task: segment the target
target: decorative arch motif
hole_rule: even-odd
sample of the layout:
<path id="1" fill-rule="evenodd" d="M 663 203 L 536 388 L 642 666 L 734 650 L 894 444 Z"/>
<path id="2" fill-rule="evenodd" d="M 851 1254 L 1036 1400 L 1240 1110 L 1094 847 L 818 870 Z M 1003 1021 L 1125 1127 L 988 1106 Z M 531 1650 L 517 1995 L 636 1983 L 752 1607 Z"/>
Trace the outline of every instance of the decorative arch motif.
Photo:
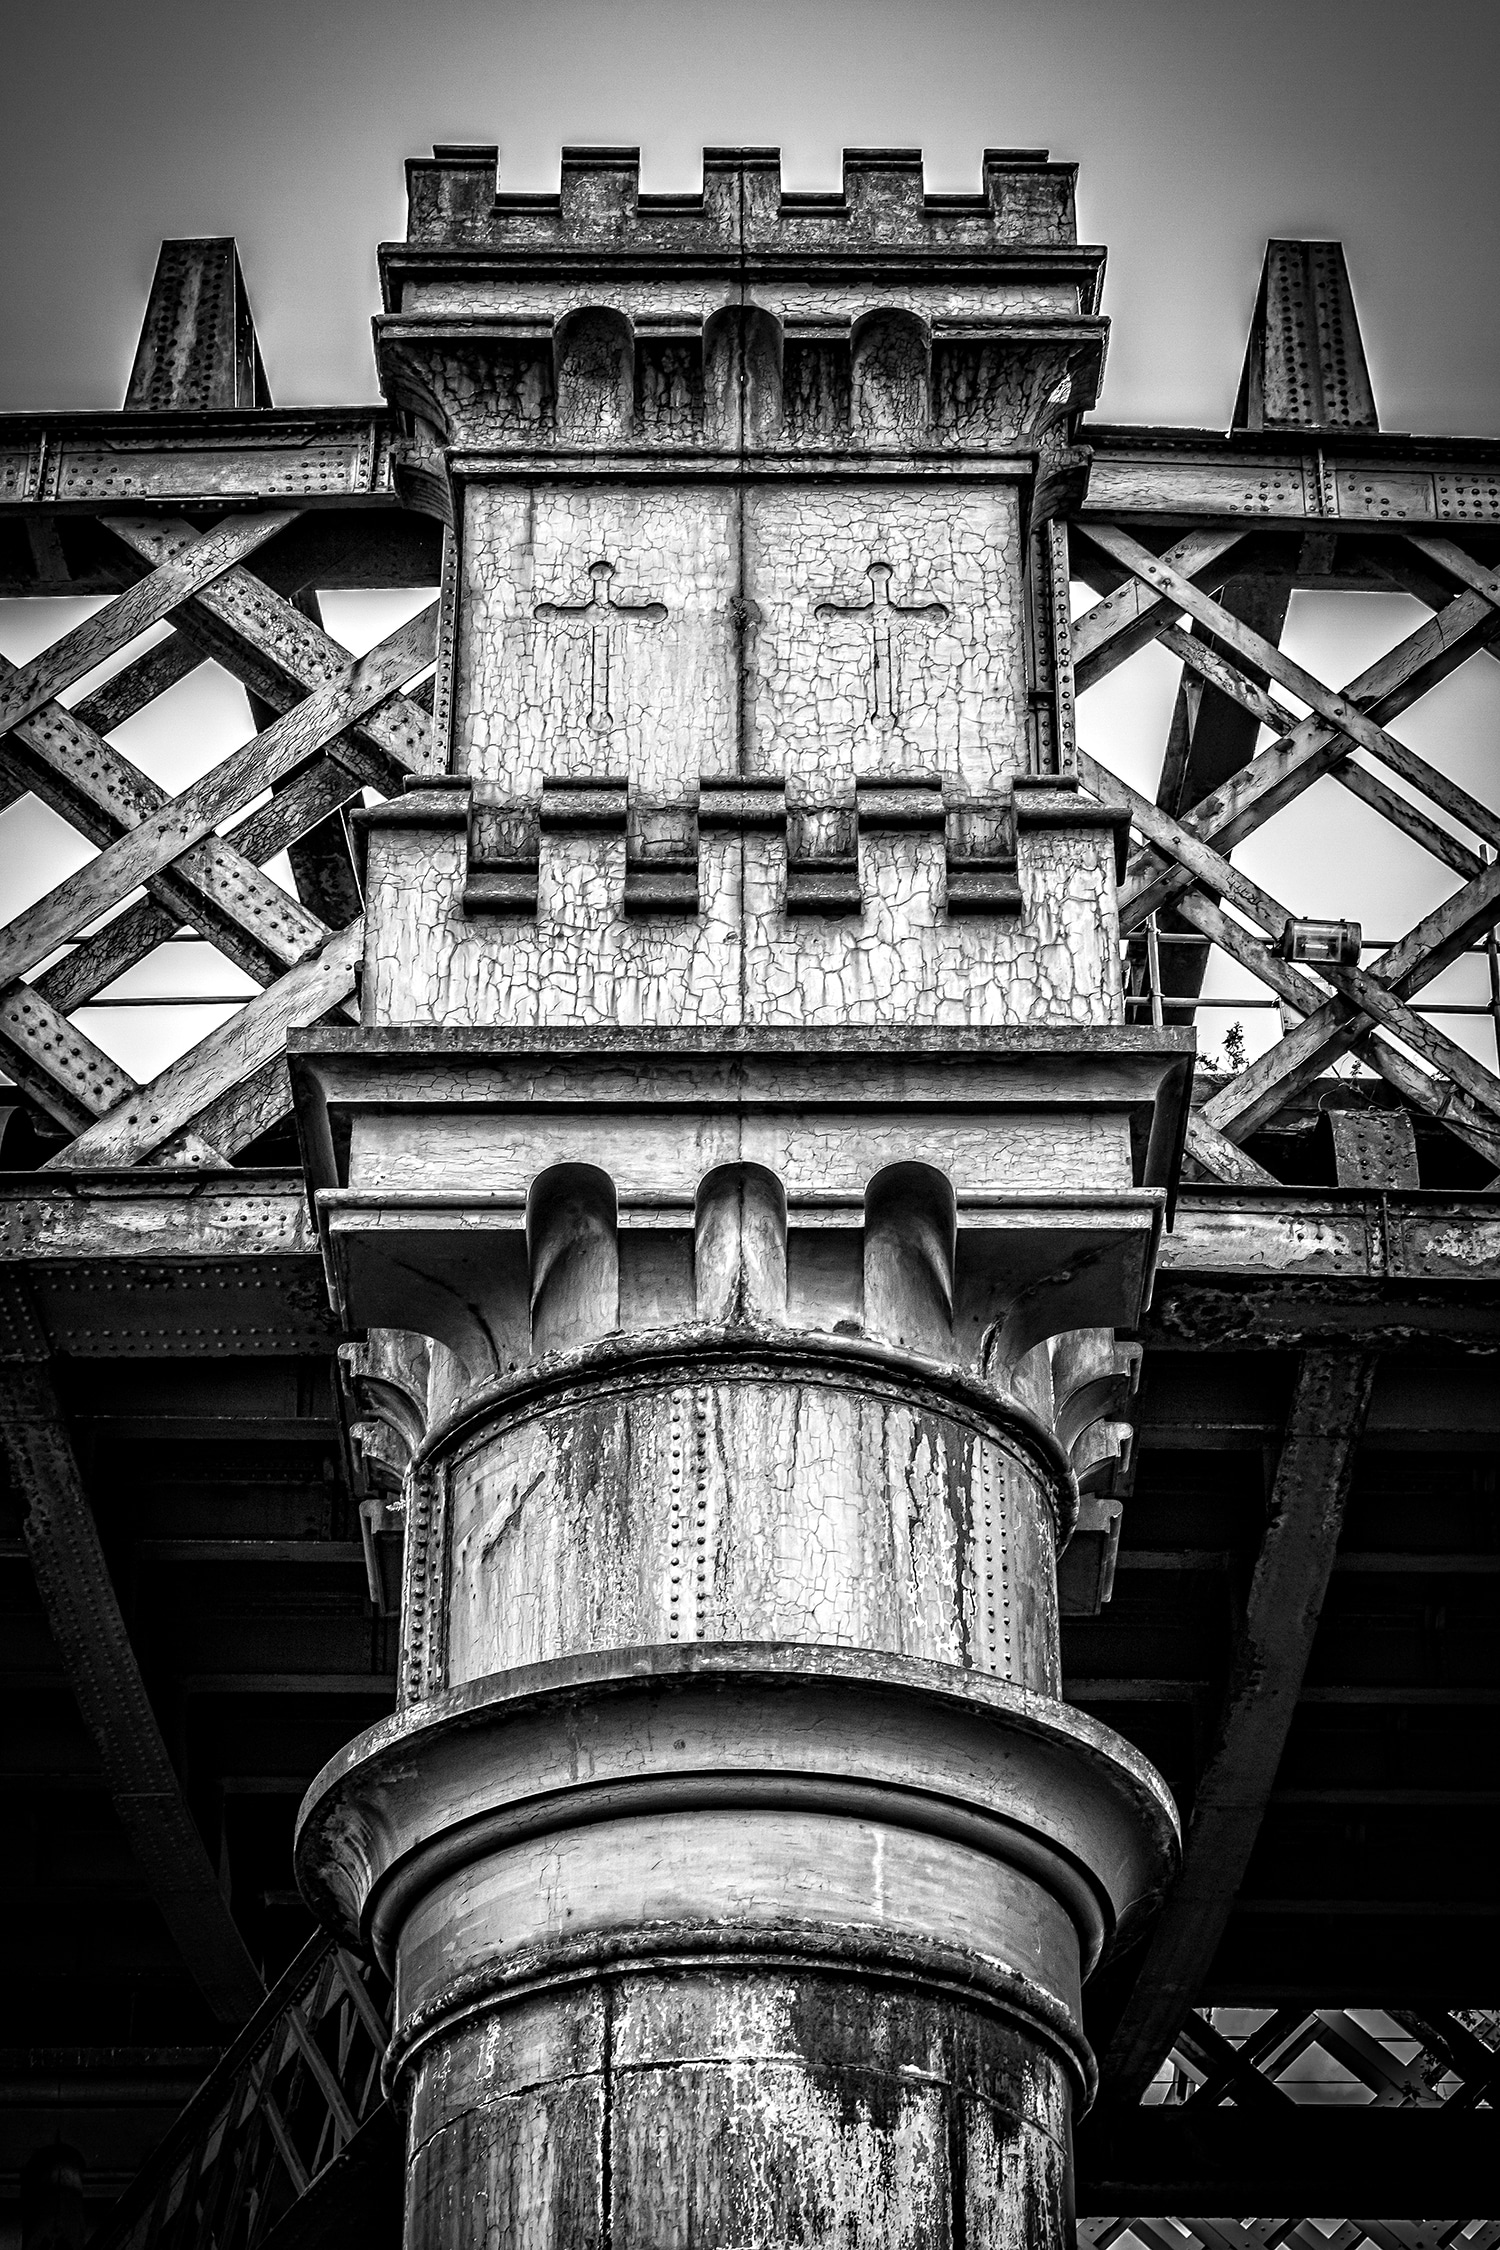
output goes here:
<path id="1" fill-rule="evenodd" d="M 611 307 L 584 307 L 563 317 L 556 326 L 554 347 L 556 371 L 558 436 L 567 444 L 606 446 L 630 441 L 635 427 L 634 382 L 634 329 L 628 316 Z"/>
<path id="2" fill-rule="evenodd" d="M 589 1342 L 613 1331 L 619 1322 L 619 1271 L 616 1194 L 613 1181 L 606 1172 L 586 1164 L 562 1164 L 543 1172 L 533 1184 L 527 1201 L 526 1234 L 529 1265 L 532 1345 L 536 1356 Z"/>
<path id="3" fill-rule="evenodd" d="M 874 311 L 855 322 L 852 334 L 851 406 L 854 438 L 872 445 L 911 449 L 929 442 L 931 426 L 931 342 L 927 324 L 913 313 L 894 308 Z"/>
<path id="4" fill-rule="evenodd" d="M 760 306 L 731 304 L 710 315 L 703 330 L 705 416 L 709 438 L 751 450 L 778 442 L 783 433 L 783 332 L 781 323 Z"/>

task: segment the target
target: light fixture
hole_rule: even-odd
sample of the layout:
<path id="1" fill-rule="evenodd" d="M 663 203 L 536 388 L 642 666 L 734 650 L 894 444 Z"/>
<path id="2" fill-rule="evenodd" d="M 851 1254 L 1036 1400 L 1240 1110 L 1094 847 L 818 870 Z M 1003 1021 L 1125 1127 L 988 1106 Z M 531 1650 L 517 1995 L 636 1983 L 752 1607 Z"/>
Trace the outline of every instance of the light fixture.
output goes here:
<path id="1" fill-rule="evenodd" d="M 1289 918 L 1283 929 L 1278 950 L 1282 958 L 1289 962 L 1357 968 L 1362 949 L 1362 924 L 1356 921 Z"/>

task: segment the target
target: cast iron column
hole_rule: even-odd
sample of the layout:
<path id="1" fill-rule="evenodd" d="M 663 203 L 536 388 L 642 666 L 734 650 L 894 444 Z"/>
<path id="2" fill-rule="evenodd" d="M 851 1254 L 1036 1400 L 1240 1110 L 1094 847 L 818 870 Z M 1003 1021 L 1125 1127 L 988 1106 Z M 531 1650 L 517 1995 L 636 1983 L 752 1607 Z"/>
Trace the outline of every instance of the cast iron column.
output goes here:
<path id="1" fill-rule="evenodd" d="M 1079 1986 L 1160 1893 L 1177 1847 L 1165 1788 L 1130 1747 L 1059 1700 L 1057 1561 L 1120 1399 L 1114 1331 L 1139 1317 L 1155 1252 L 1189 1066 L 1181 1036 L 1124 1029 L 1114 899 L 1116 834 L 1073 777 L 1064 510 L 1086 473 L 1069 431 L 1098 380 L 1097 254 L 1075 245 L 1068 168 L 991 155 L 980 196 L 923 199 L 919 161 L 898 151 L 849 159 L 843 199 L 785 197 L 765 152 L 709 152 L 702 199 L 641 199 L 627 153 L 567 155 L 560 200 L 495 197 L 493 151 L 446 151 L 412 169 L 409 243 L 387 250 L 381 370 L 410 420 L 407 494 L 449 523 L 435 769 L 366 820 L 364 1026 L 299 1039 L 293 1069 L 332 1283 L 352 1325 L 375 1331 L 355 1378 L 405 1448 L 404 1706 L 323 1773 L 302 1812 L 298 1870 L 316 1911 L 394 1971 L 397 2023 L 386 2074 L 408 2120 L 408 2240 L 415 2250 L 1062 2244 L 1068 2222 L 1070 2123 L 1094 2087 Z"/>

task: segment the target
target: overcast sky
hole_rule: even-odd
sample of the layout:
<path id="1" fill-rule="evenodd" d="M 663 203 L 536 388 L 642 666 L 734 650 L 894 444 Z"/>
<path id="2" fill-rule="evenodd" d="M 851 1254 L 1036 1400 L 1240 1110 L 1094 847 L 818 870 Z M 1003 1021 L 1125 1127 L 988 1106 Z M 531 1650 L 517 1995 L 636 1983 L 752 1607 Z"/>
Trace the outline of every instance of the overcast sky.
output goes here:
<path id="1" fill-rule="evenodd" d="M 1078 163 L 1080 232 L 1110 251 L 1105 306 L 1114 323 L 1102 413 L 1116 420 L 1224 427 L 1232 406 L 1266 237 L 1335 236 L 1344 240 L 1384 427 L 1500 434 L 1500 141 L 1492 117 L 1500 52 L 1500 0 L 1198 0 L 755 0 L 134 0 L 106 7 L 32 2 L 6 28 L 5 228 L 0 235 L 0 409 L 119 405 L 161 237 L 237 235 L 274 397 L 284 405 L 374 398 L 368 319 L 378 303 L 375 243 L 404 232 L 403 159 L 440 141 L 498 141 L 505 187 L 554 189 L 563 142 L 639 143 L 648 190 L 696 188 L 703 144 L 779 144 L 789 186 L 835 187 L 844 146 L 920 146 L 932 189 L 977 189 L 984 146 L 1041 146 Z M 1295 912 L 1359 916 L 1374 935 L 1395 935 L 1452 889 L 1453 877 L 1327 780 L 1236 855 Z M 175 788 L 250 731 L 244 696 L 210 666 L 121 733 L 120 746 Z M 1153 791 L 1178 667 L 1152 648 L 1082 702 L 1080 732 L 1093 752 Z M 1401 721 L 1399 732 L 1493 803 L 1500 667 L 1481 656 Z M 1287 642 L 1317 672 L 1340 685 L 1421 619 L 1404 597 L 1297 596 Z M 62 823 L 29 800 L 0 815 L 0 885 L 11 911 L 89 855 Z M 155 1016 L 88 1011 L 88 1032 L 143 1073 L 215 1020 L 183 1008 Z M 0 604 L 0 647 L 20 661 L 75 620 L 76 603 Z M 132 973 L 134 989 L 238 989 L 244 980 L 194 947 Z M 328 622 L 351 647 L 369 646 L 400 613 L 346 596 Z M 1493 1062 L 1490 1026 L 1470 1017 L 1446 1025 Z M 1452 971 L 1444 994 L 1481 997 L 1482 963 Z M 1253 1050 L 1275 1027 L 1263 1013 L 1246 1020 Z M 1206 1013 L 1201 1036 L 1213 1048 L 1226 1018 Z M 1224 969 L 1214 987 L 1243 991 L 1244 973 Z"/>
<path id="2" fill-rule="evenodd" d="M 8 28 L 0 407 L 119 404 L 159 237 L 236 233 L 277 402 L 355 401 L 375 394 L 367 321 L 376 301 L 375 241 L 404 231 L 402 160 L 439 140 L 498 141 L 507 186 L 554 187 L 562 142 L 638 142 L 648 188 L 693 188 L 704 143 L 779 143 L 790 185 L 835 186 L 843 145 L 920 145 L 933 188 L 977 188 L 983 146 L 1043 146 L 1080 164 L 1080 229 L 1110 250 L 1106 307 L 1116 321 L 1104 409 L 1117 419 L 1225 423 L 1266 236 L 1339 235 L 1346 243 L 1384 422 L 1389 429 L 1500 431 L 1500 137 L 1494 125 L 1500 10 L 1490 0 L 742 0 L 112 0 L 108 6 L 52 1 L 12 9 Z"/>

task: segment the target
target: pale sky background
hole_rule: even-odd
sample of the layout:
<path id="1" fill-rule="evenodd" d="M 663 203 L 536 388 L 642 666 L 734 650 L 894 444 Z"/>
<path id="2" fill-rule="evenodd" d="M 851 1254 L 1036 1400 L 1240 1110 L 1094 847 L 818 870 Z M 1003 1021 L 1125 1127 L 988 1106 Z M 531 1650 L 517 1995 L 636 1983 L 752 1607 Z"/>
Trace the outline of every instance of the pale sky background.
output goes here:
<path id="1" fill-rule="evenodd" d="M 983 146 L 1042 146 L 1079 164 L 1080 234 L 1109 248 L 1105 308 L 1114 321 L 1101 418 L 1223 428 L 1230 415 L 1265 238 L 1336 235 L 1345 242 L 1384 428 L 1500 434 L 1500 144 L 1492 114 L 1500 51 L 1498 0 L 1268 0 L 1260 6 L 1174 0 L 864 0 L 763 0 L 753 7 L 684 0 L 144 0 L 111 8 L 53 3 L 14 11 L 6 32 L 5 228 L 0 238 L 0 410 L 119 405 L 160 237 L 237 235 L 274 398 L 282 405 L 374 398 L 368 319 L 378 304 L 375 243 L 404 231 L 403 159 L 439 141 L 498 141 L 505 187 L 553 189 L 563 142 L 639 143 L 648 190 L 696 188 L 704 143 L 778 144 L 788 186 L 835 187 L 843 146 L 921 146 L 931 189 L 977 189 Z M 1296 912 L 1359 916 L 1374 936 L 1394 936 L 1453 887 L 1452 878 L 1328 781 L 1237 856 Z M 1405 738 L 1492 803 L 1500 738 L 1500 666 L 1481 656 L 1400 723 Z M 1178 667 L 1153 649 L 1081 703 L 1081 734 L 1094 753 L 1153 790 Z M 250 732 L 243 696 L 203 674 L 175 690 L 163 719 L 132 722 L 119 743 L 176 786 Z M 1287 643 L 1312 669 L 1339 685 L 1421 618 L 1399 597 L 1297 596 Z M 87 856 L 54 819 L 27 801 L 0 816 L 0 889 L 11 912 Z M 140 1074 L 203 1032 L 214 1013 L 89 1010 L 82 1026 Z M 245 981 L 200 948 L 180 946 L 170 972 L 146 963 L 123 989 L 237 991 Z M 83 604 L 0 604 L 0 649 L 18 661 L 74 622 Z M 412 606 L 344 599 L 328 623 L 352 648 L 370 644 Z M 1487 987 L 1480 963 L 1452 972 L 1441 991 L 1479 999 Z M 1453 1018 L 1444 1025 L 1494 1064 L 1489 1025 Z M 1205 1014 L 1200 1039 L 1214 1047 L 1228 1018 Z M 1276 1019 L 1247 1017 L 1253 1052 Z M 1219 990 L 1246 990 L 1242 972 L 1224 972 Z"/>

